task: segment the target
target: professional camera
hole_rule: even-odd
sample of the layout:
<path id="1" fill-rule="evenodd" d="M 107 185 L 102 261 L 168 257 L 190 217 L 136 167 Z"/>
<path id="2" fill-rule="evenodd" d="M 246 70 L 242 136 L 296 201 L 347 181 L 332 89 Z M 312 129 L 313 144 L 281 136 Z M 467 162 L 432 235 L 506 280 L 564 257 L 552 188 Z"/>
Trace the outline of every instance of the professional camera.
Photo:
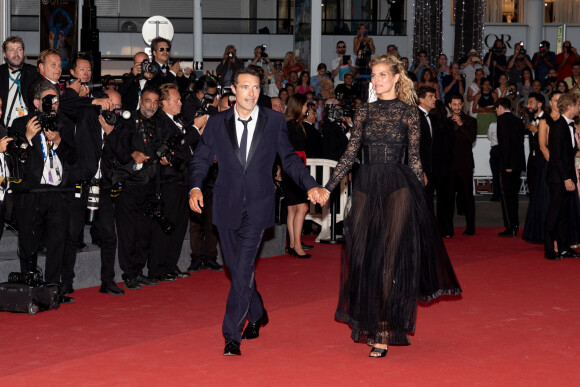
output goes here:
<path id="1" fill-rule="evenodd" d="M 155 199 L 146 204 L 145 215 L 153 219 L 161 228 L 164 233 L 168 235 L 174 231 L 175 227 L 169 220 L 164 212 L 164 202 L 162 198 L 161 194 L 157 193 Z"/>
<path id="2" fill-rule="evenodd" d="M 232 52 L 228 52 L 227 57 L 230 59 L 234 58 L 234 53 Z"/>
<path id="3" fill-rule="evenodd" d="M 42 110 L 36 111 L 35 114 L 43 130 L 58 131 L 58 128 L 56 124 L 56 112 L 54 112 L 52 108 L 53 104 L 58 102 L 58 97 L 54 95 L 50 94 L 42 98 Z"/>
<path id="4" fill-rule="evenodd" d="M 11 272 L 8 277 L 8 283 L 15 283 L 24 284 L 29 286 L 36 287 L 44 285 L 44 281 L 42 279 L 41 273 L 37 271 L 30 272 L 24 272 L 26 273 L 18 272 Z"/>
<path id="5" fill-rule="evenodd" d="M 26 160 L 28 156 L 30 144 L 27 141 L 19 137 L 15 137 L 7 144 L 6 153 L 9 155 L 16 157 L 21 160 Z"/>
<path id="6" fill-rule="evenodd" d="M 82 82 L 81 84 L 89 89 L 89 92 L 99 91 L 103 89 L 103 87 L 102 83 Z M 71 84 L 77 81 L 79 79 L 68 75 L 64 75 L 58 80 L 61 82 L 65 82 L 69 84 Z"/>
<path id="7" fill-rule="evenodd" d="M 116 110 L 102 110 L 101 109 L 100 114 L 104 119 L 107 124 L 113 126 L 117 124 L 120 120 L 122 118 L 126 120 L 130 119 L 131 117 L 131 112 L 126 110 L 118 109 L 114 109 Z"/>
<path id="8" fill-rule="evenodd" d="M 523 55 L 526 55 L 527 54 L 527 50 L 524 47 L 524 43 L 522 40 L 520 43 L 520 49 L 519 53 Z"/>
<path id="9" fill-rule="evenodd" d="M 342 109 L 342 117 L 346 118 L 350 117 L 354 117 L 354 114 L 356 111 L 355 96 L 350 95 L 348 96 L 344 96 L 343 93 L 337 93 L 336 98 L 340 101 L 340 105 L 339 105 Z"/>
<path id="10" fill-rule="evenodd" d="M 99 200 L 100 188 L 96 179 L 90 182 L 88 190 L 86 213 L 85 220 L 87 224 L 93 223 L 97 219 L 98 215 L 99 207 Z"/>
<path id="11" fill-rule="evenodd" d="M 261 57 L 264 58 L 268 58 L 268 53 L 267 55 L 266 50 L 267 46 L 264 44 L 260 46 L 261 50 Z"/>
<path id="12" fill-rule="evenodd" d="M 202 116 L 207 114 L 210 115 L 217 113 L 217 108 L 211 105 L 214 103 L 214 102 L 217 96 L 217 94 L 213 94 L 205 93 L 203 98 L 202 101 L 201 105 L 196 112 L 195 117 L 197 117 Z"/>
<path id="13" fill-rule="evenodd" d="M 157 64 L 151 62 L 147 59 L 141 62 L 141 74 L 143 75 L 146 73 L 148 73 L 154 76 L 155 76 L 160 73 L 161 70 Z"/>
<path id="14" fill-rule="evenodd" d="M 165 157 L 172 166 L 179 171 L 185 170 L 186 162 L 175 154 L 176 147 L 182 144 L 182 136 L 175 136 L 177 137 L 172 137 L 165 141 L 156 152 L 157 157 L 160 159 Z"/>
<path id="15" fill-rule="evenodd" d="M 493 53 L 497 55 L 500 55 L 503 51 L 503 47 L 498 47 L 494 46 L 492 50 Z"/>

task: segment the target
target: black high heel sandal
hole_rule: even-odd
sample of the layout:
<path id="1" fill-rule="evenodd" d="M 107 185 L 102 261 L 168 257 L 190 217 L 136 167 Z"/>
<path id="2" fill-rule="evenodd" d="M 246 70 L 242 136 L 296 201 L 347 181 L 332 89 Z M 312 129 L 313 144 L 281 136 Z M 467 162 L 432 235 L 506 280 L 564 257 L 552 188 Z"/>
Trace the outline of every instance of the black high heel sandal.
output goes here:
<path id="1" fill-rule="evenodd" d="M 293 248 L 289 247 L 288 246 L 287 251 L 290 256 L 296 256 L 297 253 L 296 252 Z"/>
<path id="2" fill-rule="evenodd" d="M 373 347 L 369 354 L 369 357 L 374 358 L 381 358 L 386 356 L 388 352 L 388 347 L 384 349 L 375 347 Z M 374 355 L 372 354 L 378 354 L 378 356 Z"/>

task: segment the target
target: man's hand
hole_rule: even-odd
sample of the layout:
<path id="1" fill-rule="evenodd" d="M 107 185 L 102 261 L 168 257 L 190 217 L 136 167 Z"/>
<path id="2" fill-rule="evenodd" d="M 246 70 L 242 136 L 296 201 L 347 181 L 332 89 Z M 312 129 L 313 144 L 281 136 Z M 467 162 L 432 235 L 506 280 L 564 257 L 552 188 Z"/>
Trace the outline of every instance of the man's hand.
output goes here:
<path id="1" fill-rule="evenodd" d="M 99 115 L 98 118 L 100 124 L 104 131 L 106 135 L 109 135 L 114 129 L 114 125 L 108 125 L 102 115 Z"/>
<path id="2" fill-rule="evenodd" d="M 195 188 L 191 190 L 189 202 L 190 207 L 194 212 L 201 213 L 204 206 L 203 199 L 203 195 L 201 191 L 201 190 Z"/>
<path id="3" fill-rule="evenodd" d="M 137 63 L 139 64 L 135 64 L 132 68 L 131 71 L 134 76 L 139 76 L 137 75 L 141 74 L 142 69 L 141 67 L 141 63 Z"/>
<path id="4" fill-rule="evenodd" d="M 111 103 L 109 99 L 107 98 L 97 98 L 92 101 L 93 106 L 94 105 L 97 105 L 101 107 L 102 110 L 111 110 Z"/>
<path id="5" fill-rule="evenodd" d="M 48 141 L 52 141 L 57 147 L 59 145 L 61 141 L 61 137 L 59 132 L 56 131 L 44 130 L 44 133 Z"/>
<path id="6" fill-rule="evenodd" d="M 177 74 L 178 73 L 181 71 L 181 67 L 179 61 L 175 61 L 169 68 L 171 72 L 172 71 Z"/>
<path id="7" fill-rule="evenodd" d="M 424 185 L 426 186 L 428 183 L 428 178 L 426 174 L 424 172 Z"/>
<path id="8" fill-rule="evenodd" d="M 531 123 L 528 123 L 527 129 L 531 132 L 533 133 L 537 133 L 538 131 L 538 126 L 535 125 Z"/>
<path id="9" fill-rule="evenodd" d="M 575 186 L 574 182 L 570 179 L 568 179 L 564 181 L 566 191 L 573 191 L 575 190 Z"/>
<path id="10" fill-rule="evenodd" d="M 7 148 L 7 144 L 13 139 L 10 137 L 9 137 L 6 136 L 1 139 L 0 140 L 0 153 L 4 153 L 5 152 Z"/>
<path id="11" fill-rule="evenodd" d="M 199 130 L 199 131 L 201 135 L 209 117 L 209 115 L 205 114 L 207 115 L 200 116 L 194 119 L 194 124 Z"/>
<path id="12" fill-rule="evenodd" d="M 31 139 L 41 130 L 41 126 L 39 122 L 37 117 L 35 116 L 31 120 L 30 119 L 26 125 L 26 137 L 29 142 L 33 140 Z"/>
<path id="13" fill-rule="evenodd" d="M 133 151 L 131 155 L 136 164 L 141 164 L 149 160 L 150 157 L 139 151 Z"/>
<path id="14" fill-rule="evenodd" d="M 509 173 L 513 172 L 513 169 L 505 169 L 505 172 Z"/>
<path id="15" fill-rule="evenodd" d="M 317 203 L 321 205 L 324 205 L 328 199 L 330 194 L 327 190 L 321 187 L 315 187 L 308 191 L 308 198 L 311 202 L 316 204 Z"/>
<path id="16" fill-rule="evenodd" d="M 66 85 L 67 87 L 72 89 L 80 96 L 81 94 L 82 84 L 80 80 L 81 79 L 78 79 L 72 83 Z"/>
<path id="17" fill-rule="evenodd" d="M 460 116 L 453 114 L 451 118 L 454 122 L 458 124 L 458 126 L 462 126 L 463 124 L 463 122 Z"/>
<path id="18" fill-rule="evenodd" d="M 161 157 L 160 162 L 161 165 L 166 166 L 171 166 L 172 164 L 168 161 L 166 157 L 164 156 L 165 157 Z"/>

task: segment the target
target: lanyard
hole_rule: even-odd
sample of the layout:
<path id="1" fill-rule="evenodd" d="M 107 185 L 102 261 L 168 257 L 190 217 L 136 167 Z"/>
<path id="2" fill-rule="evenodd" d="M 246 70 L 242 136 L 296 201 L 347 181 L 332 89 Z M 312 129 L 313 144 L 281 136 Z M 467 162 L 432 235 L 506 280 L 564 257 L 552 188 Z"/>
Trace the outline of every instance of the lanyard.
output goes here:
<path id="1" fill-rule="evenodd" d="M 52 169 L 54 168 L 53 163 L 53 158 L 55 154 L 53 147 L 46 138 L 43 133 L 40 133 L 41 139 L 41 144 L 43 156 L 45 163 L 47 158 L 46 153 L 48 153 L 48 157 L 50 162 L 50 168 Z M 48 150 L 48 152 L 45 152 L 45 148 L 44 143 L 46 142 Z"/>

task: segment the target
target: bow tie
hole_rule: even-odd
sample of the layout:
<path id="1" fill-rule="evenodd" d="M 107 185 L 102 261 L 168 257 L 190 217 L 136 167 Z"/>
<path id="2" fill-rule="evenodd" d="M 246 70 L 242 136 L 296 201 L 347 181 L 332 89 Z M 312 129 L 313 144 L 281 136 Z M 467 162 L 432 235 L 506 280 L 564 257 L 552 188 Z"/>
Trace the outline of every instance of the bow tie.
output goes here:
<path id="1" fill-rule="evenodd" d="M 575 125 L 573 120 L 572 122 L 569 122 L 568 125 L 573 129 L 575 129 Z"/>
<path id="2" fill-rule="evenodd" d="M 182 114 L 178 114 L 178 115 L 173 116 L 173 120 L 176 122 L 181 123 L 183 115 Z"/>

